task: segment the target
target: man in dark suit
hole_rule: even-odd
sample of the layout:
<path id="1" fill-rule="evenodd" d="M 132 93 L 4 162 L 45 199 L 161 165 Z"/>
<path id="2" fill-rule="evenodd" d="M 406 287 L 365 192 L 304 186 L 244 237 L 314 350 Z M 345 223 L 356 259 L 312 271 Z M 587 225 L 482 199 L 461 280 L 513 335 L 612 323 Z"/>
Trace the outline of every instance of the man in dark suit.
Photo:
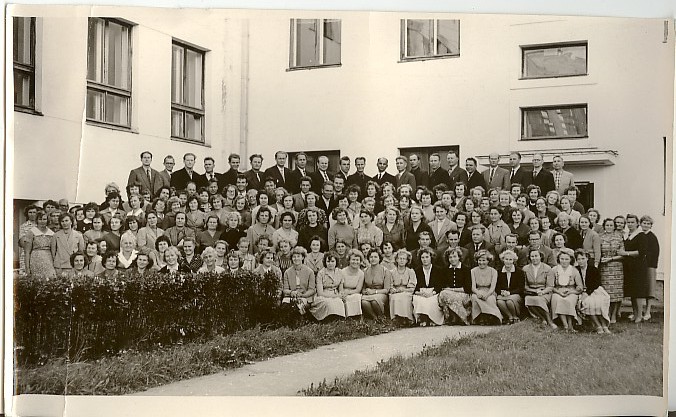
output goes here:
<path id="1" fill-rule="evenodd" d="M 532 180 L 532 184 L 536 185 L 540 187 L 541 193 L 544 197 L 550 191 L 555 190 L 555 184 L 553 174 L 549 171 L 543 169 L 543 155 L 539 153 L 534 154 L 532 159 L 533 167 Z"/>
<path id="2" fill-rule="evenodd" d="M 306 169 L 307 161 L 307 154 L 304 152 L 298 152 L 295 157 L 295 167 L 291 173 L 291 180 L 289 184 L 288 183 L 289 188 L 287 191 L 291 193 L 296 193 L 300 192 L 300 184 L 301 178 L 308 176 L 309 178 L 309 174 Z"/>
<path id="3" fill-rule="evenodd" d="M 428 187 L 429 183 L 429 175 L 427 171 L 421 169 L 420 164 L 420 156 L 414 153 L 409 156 L 410 173 L 413 174 L 416 180 L 416 183 L 419 187 L 420 185 Z"/>
<path id="4" fill-rule="evenodd" d="M 472 157 L 466 159 L 466 169 L 468 177 L 466 191 L 466 195 L 469 195 L 470 189 L 477 187 L 482 187 L 486 192 L 488 189 L 485 180 L 481 174 L 476 170 L 477 166 L 477 160 Z"/>
<path id="5" fill-rule="evenodd" d="M 184 168 L 172 173 L 171 182 L 171 186 L 178 190 L 183 190 L 189 182 L 196 182 L 200 178 L 200 174 L 197 173 L 193 170 L 196 158 L 193 153 L 186 153 L 183 158 Z"/>
<path id="6" fill-rule="evenodd" d="M 532 183 L 532 173 L 528 171 L 520 165 L 521 158 L 521 154 L 518 152 L 511 152 L 509 157 L 511 169 L 510 172 L 510 184 L 520 184 L 524 190 Z"/>
<path id="7" fill-rule="evenodd" d="M 348 177 L 346 183 L 348 187 L 351 185 L 356 185 L 360 187 L 362 197 L 366 194 L 366 183 L 372 179 L 364 173 L 366 158 L 364 157 L 355 157 L 355 164 L 356 172 Z"/>
<path id="8" fill-rule="evenodd" d="M 265 178 L 271 177 L 275 182 L 275 187 L 283 187 L 287 189 L 290 182 L 292 181 L 291 176 L 291 170 L 285 167 L 286 161 L 288 156 L 286 152 L 282 151 L 277 151 L 275 154 L 275 158 L 276 164 L 265 170 L 264 177 Z"/>
<path id="9" fill-rule="evenodd" d="M 396 184 L 396 177 L 386 172 L 388 166 L 388 162 L 387 158 L 379 157 L 377 163 L 378 173 L 374 176 L 373 180 L 381 186 L 386 182 L 388 182 L 392 184 Z"/>
<path id="10" fill-rule="evenodd" d="M 432 189 L 437 185 L 442 184 L 448 185 L 449 179 L 448 173 L 445 169 L 440 166 L 440 156 L 438 153 L 434 153 L 429 156 L 429 163 L 430 169 L 428 181 L 429 188 Z"/>
<path id="11" fill-rule="evenodd" d="M 221 189 L 228 185 L 235 185 L 237 177 L 240 173 L 238 170 L 240 165 L 240 155 L 233 153 L 228 156 L 228 164 L 230 165 L 230 169 L 226 172 L 222 174 L 220 174 L 222 179 L 221 182 Z"/>
<path id="12" fill-rule="evenodd" d="M 484 241 L 484 228 L 480 226 L 475 226 L 472 230 L 471 234 L 472 242 L 466 245 L 465 247 L 468 251 L 467 256 L 468 266 L 474 267 L 478 265 L 474 257 L 476 252 L 483 249 L 489 251 L 495 259 L 495 251 L 494 247 L 491 243 Z M 494 263 L 494 261 L 488 264 L 492 266 Z"/>
<path id="13" fill-rule="evenodd" d="M 465 170 L 459 166 L 459 158 L 456 152 L 452 150 L 450 150 L 447 155 L 447 159 L 449 166 L 449 180 L 448 184 L 451 190 L 455 190 L 455 185 L 458 181 L 467 184 L 468 180 L 468 176 Z"/>
<path id="14" fill-rule="evenodd" d="M 349 174 L 351 162 L 350 158 L 347 156 L 342 156 L 339 163 L 340 164 L 340 168 L 338 172 L 336 173 L 336 177 L 341 177 L 345 180 L 345 184 L 347 188 L 347 179 L 349 176 Z"/>
<path id="15" fill-rule="evenodd" d="M 247 179 L 247 189 L 251 189 L 260 190 L 263 186 L 264 174 L 261 170 L 263 158 L 260 154 L 253 154 L 249 157 L 251 169 L 245 172 L 244 174 Z"/>
<path id="16" fill-rule="evenodd" d="M 199 176 L 198 180 L 196 182 L 197 187 L 208 187 L 209 182 L 214 179 L 218 182 L 218 191 L 220 192 L 224 185 L 222 175 L 215 172 L 215 161 L 212 157 L 208 156 L 204 158 L 204 163 L 205 173 Z"/>
<path id="17" fill-rule="evenodd" d="M 334 195 L 334 185 L 330 182 L 325 182 L 322 187 L 322 191 L 320 197 L 316 203 L 316 206 L 321 209 L 322 209 L 328 217 L 335 207 L 337 207 L 338 203 Z"/>
<path id="18" fill-rule="evenodd" d="M 144 190 L 150 190 L 152 197 L 165 184 L 159 172 L 151 167 L 152 159 L 153 158 L 152 153 L 148 151 L 143 151 L 140 156 L 142 164 L 140 167 L 131 170 L 128 178 L 127 187 L 133 184 L 137 183 L 141 185 L 141 192 Z"/>
<path id="19" fill-rule="evenodd" d="M 170 187 L 171 180 L 171 176 L 175 165 L 175 161 L 173 155 L 168 155 L 164 157 L 163 164 L 165 169 L 159 172 L 160 175 L 163 181 L 163 186 Z M 154 198 L 154 193 L 153 196 Z"/>
<path id="20" fill-rule="evenodd" d="M 322 155 L 317 158 L 316 170 L 309 175 L 312 180 L 312 189 L 315 193 L 319 194 L 321 193 L 323 184 L 334 180 L 334 175 L 328 172 L 329 160 L 327 156 Z"/>
<path id="21" fill-rule="evenodd" d="M 468 249 L 459 245 L 460 239 L 460 234 L 457 230 L 449 229 L 446 233 L 446 241 L 448 245 L 448 249 L 459 248 L 461 252 L 460 260 L 462 264 L 467 265 L 471 264 L 468 259 L 468 255 L 469 251 Z M 447 259 L 444 259 L 444 265 L 447 266 L 448 264 Z"/>
<path id="22" fill-rule="evenodd" d="M 489 168 L 482 173 L 489 189 L 494 188 L 501 190 L 505 190 L 509 191 L 510 184 L 509 179 L 509 171 L 499 166 L 500 155 L 494 151 L 493 153 L 489 154 Z"/>
<path id="23" fill-rule="evenodd" d="M 412 193 L 415 193 L 416 187 L 416 182 L 415 178 L 411 173 L 407 171 L 407 167 L 408 161 L 406 157 L 402 156 L 398 156 L 395 161 L 396 166 L 398 173 L 395 177 L 396 181 L 394 185 L 398 188 L 402 185 L 407 184 L 412 187 Z"/>
<path id="24" fill-rule="evenodd" d="M 306 198 L 307 194 L 311 191 L 312 183 L 310 177 L 304 176 L 299 180 L 300 185 L 300 189 L 298 193 L 292 195 L 294 202 L 294 210 L 298 212 L 306 208 Z"/>

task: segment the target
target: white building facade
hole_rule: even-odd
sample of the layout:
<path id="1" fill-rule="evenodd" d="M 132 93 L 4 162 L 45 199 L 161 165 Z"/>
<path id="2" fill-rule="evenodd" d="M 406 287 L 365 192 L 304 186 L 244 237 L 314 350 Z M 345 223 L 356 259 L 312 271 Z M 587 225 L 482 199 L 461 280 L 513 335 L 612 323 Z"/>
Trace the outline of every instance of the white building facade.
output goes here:
<path id="1" fill-rule="evenodd" d="M 102 201 L 105 183 L 112 181 L 124 186 L 130 169 L 140 166 L 139 155 L 145 149 L 154 153 L 153 167 L 161 171 L 164 155 L 174 155 L 179 170 L 183 153 L 195 153 L 198 173 L 204 156 L 214 156 L 218 173 L 228 170 L 227 157 L 232 151 L 241 155 L 244 170 L 252 153 L 264 155 L 264 168 L 273 164 L 275 150 L 329 155 L 335 173 L 339 156 L 364 156 L 367 160 L 366 174 L 375 174 L 377 157 L 388 157 L 393 174 L 395 156 L 458 149 L 461 160 L 474 155 L 485 168 L 489 152 L 499 152 L 505 165 L 510 151 L 521 151 L 526 167 L 534 153 L 543 153 L 548 167 L 554 155 L 560 154 L 582 190 L 584 202 L 600 210 L 603 217 L 631 213 L 652 215 L 663 250 L 660 271 L 668 270 L 670 235 L 674 40 L 672 23 L 652 19 L 607 19 L 574 17 L 338 12 L 184 10 L 84 7 L 76 9 L 24 6 L 9 11 L 16 16 L 31 17 L 26 44 L 32 46 L 33 65 L 15 57 L 14 72 L 24 77 L 15 90 L 14 133 L 8 151 L 14 158 L 15 224 L 21 221 L 20 208 L 35 200 L 67 198 L 72 202 Z"/>

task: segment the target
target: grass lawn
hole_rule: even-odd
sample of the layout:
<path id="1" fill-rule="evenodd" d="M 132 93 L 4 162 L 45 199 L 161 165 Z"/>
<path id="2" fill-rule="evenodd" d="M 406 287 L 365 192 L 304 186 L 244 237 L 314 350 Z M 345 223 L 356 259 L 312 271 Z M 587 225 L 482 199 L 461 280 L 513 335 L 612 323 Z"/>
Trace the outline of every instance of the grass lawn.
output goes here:
<path id="1" fill-rule="evenodd" d="M 614 335 L 605 335 L 583 332 L 573 334 L 552 330 L 530 320 L 502 328 L 490 333 L 448 341 L 436 347 L 428 348 L 418 355 L 408 358 L 396 357 L 381 363 L 374 369 L 356 372 L 351 376 L 304 390 L 301 394 L 313 396 L 332 395 L 355 396 L 470 396 L 493 395 L 512 396 L 615 395 L 641 395 L 662 396 L 662 360 L 663 322 L 653 319 L 653 323 L 636 324 L 625 322 L 614 325 Z"/>
<path id="2" fill-rule="evenodd" d="M 279 328 L 272 330 L 257 328 L 215 338 L 203 343 L 192 343 L 161 348 L 146 352 L 128 351 L 113 357 L 108 357 L 97 360 L 67 363 L 65 359 L 53 360 L 42 366 L 19 369 L 14 380 L 17 394 L 97 395 L 124 395 L 177 381 L 210 374 L 239 367 L 245 364 L 278 356 L 310 350 L 323 345 L 389 332 L 398 329 L 392 321 L 375 322 L 369 321 L 362 322 L 349 320 L 323 324 L 312 323 L 296 328 Z"/>

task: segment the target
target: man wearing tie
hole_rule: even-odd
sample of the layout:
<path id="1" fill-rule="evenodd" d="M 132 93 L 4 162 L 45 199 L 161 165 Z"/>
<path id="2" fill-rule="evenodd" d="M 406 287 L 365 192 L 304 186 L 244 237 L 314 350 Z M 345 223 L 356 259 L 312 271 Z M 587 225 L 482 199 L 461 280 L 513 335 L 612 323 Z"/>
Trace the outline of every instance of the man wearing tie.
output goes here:
<path id="1" fill-rule="evenodd" d="M 430 168 L 429 177 L 428 184 L 429 182 L 429 188 L 432 189 L 437 185 L 442 184 L 446 184 L 448 183 L 447 179 L 449 178 L 448 173 L 445 169 L 440 166 L 440 155 L 437 153 L 432 153 L 429 157 L 429 164 Z"/>
<path id="2" fill-rule="evenodd" d="M 396 179 L 395 185 L 398 189 L 401 185 L 408 184 L 412 187 L 413 193 L 416 188 L 416 182 L 415 178 L 412 174 L 407 171 L 407 158 L 403 156 L 398 156 L 395 160 L 396 167 L 398 172 Z"/>
<path id="3" fill-rule="evenodd" d="M 518 152 L 511 152 L 509 157 L 511 169 L 510 174 L 510 184 L 520 184 L 524 190 L 532 183 L 532 174 L 524 169 L 520 164 L 521 158 L 521 154 Z"/>
<path id="4" fill-rule="evenodd" d="M 487 192 L 487 187 L 486 182 L 483 176 L 476 170 L 477 164 L 477 160 L 472 157 L 466 159 L 466 170 L 468 174 L 468 180 L 466 190 L 466 195 L 469 195 L 470 190 L 476 187 L 482 187 Z"/>
<path id="5" fill-rule="evenodd" d="M 339 171 L 336 173 L 336 177 L 342 177 L 346 182 L 346 186 L 348 185 L 347 182 L 348 174 L 350 170 L 350 168 L 351 162 L 349 157 L 347 156 L 342 156 L 339 163 L 340 167 Z"/>
<path id="6" fill-rule="evenodd" d="M 205 172 L 203 176 L 202 174 L 196 183 L 198 187 L 208 187 L 209 182 L 215 179 L 218 183 L 218 190 L 220 191 L 224 185 L 221 175 L 215 172 L 215 161 L 212 157 L 208 156 L 204 158 L 204 164 Z"/>
<path id="7" fill-rule="evenodd" d="M 298 193 L 292 195 L 294 203 L 294 210 L 298 212 L 306 208 L 306 196 L 311 190 L 312 185 L 312 181 L 310 177 L 305 176 L 300 179 L 300 189 Z"/>
<path id="8" fill-rule="evenodd" d="M 458 181 L 467 184 L 468 180 L 468 176 L 465 170 L 459 166 L 459 158 L 457 154 L 454 150 L 450 150 L 447 155 L 447 159 L 449 166 L 448 172 L 449 174 L 449 179 L 447 183 L 451 190 L 455 190 L 455 185 Z"/>
<path id="9" fill-rule="evenodd" d="M 277 151 L 275 154 L 276 165 L 270 167 L 265 171 L 264 176 L 266 178 L 271 177 L 275 182 L 275 187 L 282 187 L 288 189 L 289 182 L 291 181 L 291 170 L 285 167 L 287 158 L 287 153 L 283 151 Z"/>
<path id="10" fill-rule="evenodd" d="M 295 169 L 291 173 L 291 181 L 289 181 L 289 187 L 288 191 L 291 193 L 296 193 L 300 192 L 300 184 L 301 178 L 308 176 L 308 173 L 306 169 L 307 161 L 307 154 L 304 152 L 298 152 L 295 157 L 296 165 Z"/>
<path id="11" fill-rule="evenodd" d="M 414 153 L 409 156 L 410 173 L 413 174 L 416 180 L 416 184 L 419 186 L 422 185 L 427 187 L 429 182 L 429 176 L 427 171 L 421 169 L 420 164 L 420 157 Z"/>
<path id="12" fill-rule="evenodd" d="M 127 187 L 135 183 L 141 183 L 141 191 L 146 190 L 150 190 L 152 196 L 154 196 L 165 183 L 157 170 L 152 169 L 151 165 L 153 156 L 151 152 L 145 151 L 140 154 L 142 166 L 131 170 L 128 178 Z"/>
<path id="13" fill-rule="evenodd" d="M 499 190 L 509 190 L 510 185 L 509 176 L 509 171 L 498 166 L 500 155 L 494 152 L 489 155 L 489 168 L 482 173 L 489 189 L 491 188 L 495 188 Z"/>
<path id="14" fill-rule="evenodd" d="M 336 206 L 337 208 L 337 201 L 334 197 L 334 186 L 332 182 L 325 182 L 322 187 L 322 191 L 321 196 L 318 200 L 316 204 L 320 209 L 324 210 L 324 211 L 328 217 Z"/>
<path id="15" fill-rule="evenodd" d="M 471 234 L 472 242 L 464 246 L 468 251 L 467 255 L 467 259 L 473 268 L 478 265 L 474 257 L 475 253 L 482 249 L 487 250 L 495 257 L 495 251 L 494 246 L 490 243 L 485 241 L 484 236 L 485 231 L 483 227 L 479 226 L 476 226 L 472 229 Z"/>
<path id="16" fill-rule="evenodd" d="M 309 175 L 312 180 L 312 189 L 315 193 L 320 194 L 322 187 L 324 183 L 333 181 L 334 175 L 328 172 L 329 160 L 327 156 L 321 155 L 317 160 L 317 168 L 314 172 Z"/>
<path id="17" fill-rule="evenodd" d="M 171 186 L 178 190 L 184 190 L 189 182 L 195 182 L 199 178 L 199 174 L 193 171 L 194 166 L 196 158 L 193 153 L 186 153 L 183 158 L 184 166 L 182 169 L 173 173 L 171 179 Z"/>
<path id="18" fill-rule="evenodd" d="M 362 196 L 366 194 L 366 184 L 371 178 L 364 173 L 366 158 L 364 157 L 355 157 L 355 167 L 357 171 L 353 174 L 348 177 L 346 183 L 348 187 L 354 184 L 359 186 L 361 191 Z"/>
<path id="19" fill-rule="evenodd" d="M 247 179 L 247 189 L 251 189 L 260 190 L 263 185 L 263 174 L 260 170 L 262 166 L 263 159 L 262 155 L 258 154 L 253 154 L 249 157 L 251 169 L 245 172 L 244 174 Z"/>
<path id="20" fill-rule="evenodd" d="M 170 187 L 171 177 L 175 163 L 174 157 L 172 155 L 168 155 L 164 157 L 163 164 L 165 169 L 159 172 L 160 175 L 163 181 L 163 186 Z"/>
<path id="21" fill-rule="evenodd" d="M 543 155 L 539 153 L 534 154 L 532 159 L 533 167 L 533 173 L 532 184 L 540 187 L 542 195 L 545 196 L 550 191 L 555 190 L 555 185 L 554 178 L 551 172 L 543 169 Z"/>
<path id="22" fill-rule="evenodd" d="M 575 185 L 574 180 L 573 174 L 567 171 L 563 170 L 564 164 L 563 159 L 561 155 L 555 155 L 553 159 L 553 167 L 552 174 L 554 178 L 555 190 L 558 191 L 561 196 L 565 195 L 565 191 L 570 187 Z"/>
<path id="23" fill-rule="evenodd" d="M 381 186 L 386 182 L 388 182 L 392 184 L 396 184 L 396 177 L 386 172 L 388 166 L 388 162 L 387 158 L 381 157 L 377 159 L 377 166 L 378 172 L 373 180 Z"/>

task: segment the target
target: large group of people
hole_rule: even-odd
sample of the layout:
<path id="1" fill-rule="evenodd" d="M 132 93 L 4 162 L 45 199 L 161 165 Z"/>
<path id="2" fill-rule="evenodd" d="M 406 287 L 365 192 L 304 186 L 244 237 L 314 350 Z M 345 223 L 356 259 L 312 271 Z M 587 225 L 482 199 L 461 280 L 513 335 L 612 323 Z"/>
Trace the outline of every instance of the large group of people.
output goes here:
<path id="1" fill-rule="evenodd" d="M 479 173 L 476 158 L 466 158 L 464 170 L 455 151 L 447 152 L 448 169 L 442 168 L 440 154 L 429 154 L 429 171 L 423 169 L 419 155 L 396 157 L 396 174 L 387 173 L 389 160 L 378 158 L 376 176 L 365 175 L 366 158 L 354 157 L 355 172 L 350 174 L 352 159 L 342 156 L 338 172 L 329 172 L 329 158 L 320 155 L 314 167 L 308 167 L 306 153 L 296 153 L 293 170 L 287 167 L 287 152 L 276 152 L 274 165 L 262 171 L 263 157 L 256 153 L 249 157 L 251 169 L 240 173 L 240 155 L 229 155 L 230 170 L 217 174 L 213 157 L 204 158 L 204 174 L 195 172 L 196 155 L 185 153 L 182 168 L 174 171 L 175 158 L 166 155 L 162 172 L 152 169 L 153 153 L 146 151 L 140 155 L 141 166 L 131 170 L 125 189 L 112 182 L 105 185 L 105 201 L 75 206 L 64 199 L 27 207 L 19 235 L 21 273 L 47 279 L 58 275 L 115 277 L 122 270 L 130 270 L 142 277 L 157 271 L 167 273 L 235 273 L 241 269 L 262 274 L 273 273 L 279 280 L 279 302 L 294 311 L 321 321 L 347 317 L 390 318 L 420 325 L 516 323 L 528 315 L 551 327 L 571 330 L 588 317 L 598 333 L 610 333 L 609 327 L 618 320 L 621 301 L 628 296 L 633 303 L 632 321 L 650 320 L 659 250 L 651 216 L 624 215 L 603 218 L 597 209 L 582 206 L 572 173 L 565 171 L 562 156 L 554 156 L 551 170 L 543 169 L 544 156 L 533 154 L 531 171 L 522 166 L 519 152 L 510 153 L 510 170 L 499 166 L 500 154 L 490 154 L 488 169 Z"/>

